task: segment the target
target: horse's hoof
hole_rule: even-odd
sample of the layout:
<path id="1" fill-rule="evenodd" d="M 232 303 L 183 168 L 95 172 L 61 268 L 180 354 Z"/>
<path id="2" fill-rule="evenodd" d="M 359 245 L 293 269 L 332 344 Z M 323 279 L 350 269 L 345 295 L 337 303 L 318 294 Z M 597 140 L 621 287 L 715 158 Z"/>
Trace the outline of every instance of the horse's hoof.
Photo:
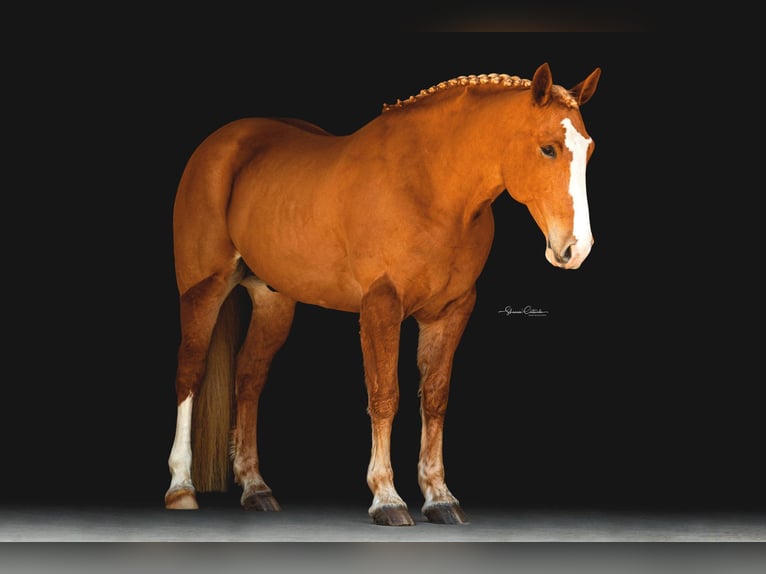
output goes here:
<path id="1" fill-rule="evenodd" d="M 466 523 L 465 515 L 459 505 L 448 503 L 443 504 L 435 504 L 423 509 L 423 513 L 429 522 L 437 524 L 462 524 Z"/>
<path id="2" fill-rule="evenodd" d="M 273 512 L 281 511 L 281 507 L 270 491 L 265 492 L 257 492 L 242 496 L 241 501 L 241 506 L 246 510 L 251 510 Z"/>
<path id="3" fill-rule="evenodd" d="M 165 496 L 165 505 L 166 509 L 175 510 L 197 510 L 199 507 L 196 498 L 196 494 L 194 489 L 189 487 L 180 487 L 169 490 Z"/>
<path id="4" fill-rule="evenodd" d="M 382 506 L 371 513 L 371 517 L 376 525 L 391 526 L 411 526 L 416 524 L 408 511 L 405 507 L 393 506 Z"/>

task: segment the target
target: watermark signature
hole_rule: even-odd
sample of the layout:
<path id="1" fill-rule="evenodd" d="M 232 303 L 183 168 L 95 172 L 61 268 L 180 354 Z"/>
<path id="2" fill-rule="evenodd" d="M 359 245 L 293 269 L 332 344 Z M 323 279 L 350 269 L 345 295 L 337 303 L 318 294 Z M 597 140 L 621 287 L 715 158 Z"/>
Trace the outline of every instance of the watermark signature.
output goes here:
<path id="1" fill-rule="evenodd" d="M 503 314 L 506 316 L 516 316 L 543 317 L 548 317 L 549 311 L 527 305 L 522 307 L 515 308 L 512 306 L 508 306 L 498 311 L 499 314 Z"/>

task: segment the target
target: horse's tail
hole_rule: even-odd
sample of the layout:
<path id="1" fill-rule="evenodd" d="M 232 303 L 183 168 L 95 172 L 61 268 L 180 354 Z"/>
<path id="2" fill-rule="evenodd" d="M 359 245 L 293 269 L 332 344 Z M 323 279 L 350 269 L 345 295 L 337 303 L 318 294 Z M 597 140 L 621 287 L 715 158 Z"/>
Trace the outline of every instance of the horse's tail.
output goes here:
<path id="1" fill-rule="evenodd" d="M 195 399 L 192 414 L 192 479 L 196 490 L 201 492 L 212 491 L 227 492 L 231 473 L 230 440 L 235 403 L 234 383 L 235 359 L 240 331 L 240 294 L 238 289 L 234 289 L 222 304 L 208 351 L 206 371 L 198 395 Z"/>

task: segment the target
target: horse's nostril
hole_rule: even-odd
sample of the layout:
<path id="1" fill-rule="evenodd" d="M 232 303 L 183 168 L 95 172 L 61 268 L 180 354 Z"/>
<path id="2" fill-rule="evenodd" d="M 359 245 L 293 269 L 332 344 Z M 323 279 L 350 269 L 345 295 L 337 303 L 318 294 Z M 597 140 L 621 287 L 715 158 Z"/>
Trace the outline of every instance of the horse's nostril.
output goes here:
<path id="1" fill-rule="evenodd" d="M 561 253 L 554 249 L 549 238 L 547 241 L 547 247 L 552 251 L 557 262 L 561 264 L 566 264 L 571 260 L 572 256 L 572 245 L 570 245 Z"/>

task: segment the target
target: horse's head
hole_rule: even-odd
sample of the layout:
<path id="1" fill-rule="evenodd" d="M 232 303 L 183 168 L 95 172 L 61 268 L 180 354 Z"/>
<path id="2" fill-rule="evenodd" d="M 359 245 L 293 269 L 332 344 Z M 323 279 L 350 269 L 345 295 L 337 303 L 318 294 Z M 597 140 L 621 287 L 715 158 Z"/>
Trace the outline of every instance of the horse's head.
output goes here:
<path id="1" fill-rule="evenodd" d="M 567 269 L 577 269 L 588 255 L 594 240 L 591 232 L 586 191 L 586 166 L 594 148 L 594 143 L 587 133 L 579 109 L 595 92 L 601 71 L 597 67 L 587 78 L 569 90 L 553 84 L 549 66 L 545 62 L 534 73 L 526 105 L 532 107 L 522 127 L 523 137 L 514 138 L 504 158 L 503 175 L 506 187 L 513 198 L 526 205 L 546 239 L 546 258 L 552 265 Z"/>

